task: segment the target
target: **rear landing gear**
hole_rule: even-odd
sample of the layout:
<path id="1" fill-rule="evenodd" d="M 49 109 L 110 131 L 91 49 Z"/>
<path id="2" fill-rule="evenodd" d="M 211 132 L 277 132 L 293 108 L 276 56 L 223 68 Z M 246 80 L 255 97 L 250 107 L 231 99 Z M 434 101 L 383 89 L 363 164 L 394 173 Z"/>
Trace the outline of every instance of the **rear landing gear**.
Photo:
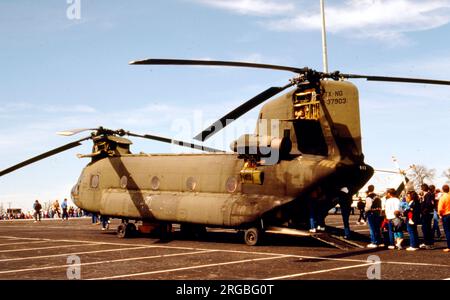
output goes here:
<path id="1" fill-rule="evenodd" d="M 245 229 L 244 236 L 244 240 L 247 245 L 252 246 L 261 245 L 263 238 L 264 233 L 263 230 L 255 227 L 253 227 L 246 230 Z"/>
<path id="2" fill-rule="evenodd" d="M 128 238 L 132 236 L 136 233 L 136 227 L 134 223 L 124 222 L 123 222 L 118 226 L 117 231 L 117 236 L 120 238 Z"/>

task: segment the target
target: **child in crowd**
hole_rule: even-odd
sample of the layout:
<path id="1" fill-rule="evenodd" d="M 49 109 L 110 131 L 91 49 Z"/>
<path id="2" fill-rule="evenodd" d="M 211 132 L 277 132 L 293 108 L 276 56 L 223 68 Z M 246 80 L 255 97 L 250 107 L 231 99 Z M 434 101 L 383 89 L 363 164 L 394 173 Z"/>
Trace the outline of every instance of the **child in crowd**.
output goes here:
<path id="1" fill-rule="evenodd" d="M 402 211 L 404 211 L 407 218 L 410 225 L 414 225 L 415 224 L 413 220 L 413 210 L 411 207 L 414 200 L 413 201 L 412 197 L 409 197 L 409 201 L 406 200 L 401 203 L 401 207 Z"/>
<path id="2" fill-rule="evenodd" d="M 380 226 L 382 235 L 383 236 L 383 240 L 385 245 L 389 245 L 389 220 L 386 218 L 384 218 Z"/>
<path id="3" fill-rule="evenodd" d="M 398 250 L 402 250 L 402 243 L 404 238 L 403 231 L 405 230 L 406 226 L 404 219 L 401 216 L 401 212 L 397 210 L 394 214 L 395 214 L 395 218 L 392 221 L 394 236 L 396 242 L 396 246 Z"/>

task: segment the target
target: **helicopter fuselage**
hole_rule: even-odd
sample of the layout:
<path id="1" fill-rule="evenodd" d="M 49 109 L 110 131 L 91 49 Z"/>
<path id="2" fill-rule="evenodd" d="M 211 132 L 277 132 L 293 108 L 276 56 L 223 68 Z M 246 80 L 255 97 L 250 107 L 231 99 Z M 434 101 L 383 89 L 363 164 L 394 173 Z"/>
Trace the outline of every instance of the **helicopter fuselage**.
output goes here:
<path id="1" fill-rule="evenodd" d="M 313 155 L 302 155 L 290 161 L 283 161 L 278 164 L 269 166 L 259 166 L 258 170 L 264 173 L 264 184 L 243 183 L 239 175 L 245 163 L 235 154 L 163 154 L 135 155 L 131 154 L 118 157 L 104 158 L 88 165 L 83 171 L 77 184 L 71 192 L 75 204 L 85 210 L 116 218 L 177 223 L 190 223 L 224 227 L 245 227 L 278 210 L 280 214 L 273 220 L 279 223 L 297 219 L 297 223 L 303 216 L 292 216 L 289 208 L 283 212 L 283 207 L 292 202 L 300 208 L 306 205 L 307 192 L 321 185 L 335 185 L 334 188 L 327 187 L 328 194 L 321 206 L 328 210 L 335 205 L 330 194 L 335 193 L 344 185 L 351 190 L 358 190 L 365 182 L 346 182 L 350 177 L 359 178 L 367 177 L 366 173 L 370 173 L 370 167 L 363 165 L 356 167 L 339 167 L 340 162 Z M 336 182 L 336 177 L 341 177 L 341 182 Z"/>

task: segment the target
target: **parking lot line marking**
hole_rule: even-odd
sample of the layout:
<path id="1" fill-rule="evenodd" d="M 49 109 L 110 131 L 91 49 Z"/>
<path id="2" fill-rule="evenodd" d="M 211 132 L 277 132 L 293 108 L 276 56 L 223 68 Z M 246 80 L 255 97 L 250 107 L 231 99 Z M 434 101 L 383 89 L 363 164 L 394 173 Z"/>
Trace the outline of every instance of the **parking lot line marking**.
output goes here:
<path id="1" fill-rule="evenodd" d="M 122 251 L 127 250 L 136 250 L 148 248 L 154 248 L 150 246 L 144 247 L 146 246 L 141 246 L 143 247 L 138 247 L 120 248 L 112 249 L 98 250 L 92 251 L 76 252 L 60 254 L 56 254 L 40 256 L 36 256 L 26 257 L 16 258 L 0 259 L 0 262 L 15 261 L 34 259 L 50 258 L 57 257 L 75 255 L 90 254 L 106 252 Z"/>
<path id="2" fill-rule="evenodd" d="M 29 237 L 31 238 L 25 237 L 24 237 L 6 236 L 0 236 L 0 238 L 4 238 L 20 240 L 34 240 L 47 241 L 64 242 L 64 241 L 69 242 L 67 241 L 74 242 L 84 242 L 95 243 L 95 241 L 86 241 L 68 240 L 59 240 L 44 238 L 35 238 Z"/>
<path id="3" fill-rule="evenodd" d="M 39 240 L 55 242 L 68 242 L 81 243 L 85 243 L 102 245 L 106 245 L 127 246 L 145 246 L 145 247 L 149 246 L 157 248 L 173 249 L 188 250 L 210 250 L 212 249 L 203 248 L 205 249 L 200 248 L 186 247 L 174 246 L 154 245 L 138 244 L 124 243 L 104 242 L 100 242 L 85 240 L 73 240 L 59 239 L 37 238 L 17 238 L 20 239 L 28 239 Z"/>
<path id="4" fill-rule="evenodd" d="M 367 263 L 363 264 L 349 266 L 336 268 L 321 270 L 308 272 L 293 274 L 275 277 L 263 279 L 264 280 L 276 280 L 289 278 L 305 276 L 306 275 L 310 275 L 324 273 L 335 271 L 343 270 L 347 269 L 363 267 L 372 265 L 375 263 Z"/>
<path id="5" fill-rule="evenodd" d="M 6 250 L 0 250 L 0 254 L 1 253 L 17 252 L 26 251 L 43 250 L 61 248 L 71 247 L 88 246 L 94 246 L 97 244 L 93 243 L 91 244 L 84 244 L 66 245 L 54 246 L 35 248 L 16 249 Z"/>
<path id="6" fill-rule="evenodd" d="M 165 254 L 148 256 L 140 257 L 135 257 L 122 259 L 110 260 L 99 261 L 86 263 L 76 264 L 69 264 L 54 266 L 40 267 L 24 269 L 8 270 L 4 271 L 0 271 L 0 274 L 16 273 L 23 272 L 27 272 L 44 270 L 61 268 L 72 267 L 77 267 L 88 266 L 92 265 L 110 263 L 123 262 L 137 260 L 141 260 L 159 258 L 190 255 L 205 253 L 212 252 L 216 252 L 216 250 L 212 250 L 206 251 L 201 251 L 187 252 L 179 253 Z"/>
<path id="7" fill-rule="evenodd" d="M 450 268 L 450 265 L 437 264 L 427 263 L 418 263 L 410 262 L 390 261 L 381 261 L 381 263 L 386 264 L 399 264 L 403 265 L 420 266 L 427 266 L 442 267 L 446 267 Z M 367 262 L 367 260 L 355 259 L 349 259 L 333 258 L 321 257 L 307 256 L 297 255 L 293 255 L 291 256 L 308 259 L 323 260 L 328 260 L 354 262 Z"/>
<path id="8" fill-rule="evenodd" d="M 48 241 L 28 241 L 26 242 L 22 242 L 6 243 L 0 243 L 0 247 L 2 246 L 17 245 L 24 244 L 39 243 L 43 243 Z"/>
<path id="9" fill-rule="evenodd" d="M 27 228 L 32 228 L 38 231 L 43 228 L 48 229 L 66 229 L 70 227 L 64 226 L 25 226 L 11 225 L 8 225 L 3 227 L 4 228 L 24 228 L 29 229 Z M 72 228 L 71 226 L 70 230 L 89 230 L 89 228 Z"/>
<path id="10" fill-rule="evenodd" d="M 230 253 L 235 253 L 252 254 L 272 256 L 287 255 L 280 253 L 275 253 L 252 251 L 233 250 L 219 249 L 203 248 L 181 247 L 175 246 L 153 245 L 137 244 L 125 243 L 103 242 L 99 242 L 84 240 L 66 240 L 64 239 L 58 240 L 39 238 L 30 238 L 36 240 L 41 240 L 57 242 L 63 242 L 86 243 L 104 245 L 127 246 L 132 246 L 139 247 L 141 246 L 146 247 L 171 249 L 190 250 L 215 250 Z M 361 259 L 352 259 L 338 258 L 320 257 L 310 256 L 296 255 L 292 254 L 287 256 L 309 259 L 326 260 L 334 261 L 353 262 L 359 262 L 363 263 L 368 261 Z M 387 261 L 383 261 L 383 263 L 391 264 L 395 264 L 417 266 L 427 266 L 446 267 L 450 267 L 450 265 L 437 264 L 421 263 L 409 262 Z M 18 237 L 9 236 L 8 237 L 16 238 Z M 31 239 L 29 238 L 22 238 L 25 239 Z"/>
<path id="11" fill-rule="evenodd" d="M 282 255 L 284 256 L 268 257 L 262 258 L 250 259 L 235 261 L 219 263 L 208 264 L 195 266 L 186 267 L 170 269 L 154 271 L 144 272 L 139 273 L 125 274 L 112 276 L 97 278 L 91 278 L 87 280 L 104 280 L 109 279 L 126 278 L 139 276 L 157 274 L 173 272 L 196 269 L 204 268 L 221 266 L 226 265 L 237 264 L 249 262 L 278 259 L 289 257 L 289 255 Z"/>

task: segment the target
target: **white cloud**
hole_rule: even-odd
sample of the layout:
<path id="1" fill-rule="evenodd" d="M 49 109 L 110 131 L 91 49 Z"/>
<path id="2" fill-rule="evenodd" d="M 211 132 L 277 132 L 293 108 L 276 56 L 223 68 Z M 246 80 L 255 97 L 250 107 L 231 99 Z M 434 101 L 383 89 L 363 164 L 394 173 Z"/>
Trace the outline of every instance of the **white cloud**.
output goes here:
<path id="1" fill-rule="evenodd" d="M 18 113 L 28 111 L 40 112 L 49 113 L 60 113 L 64 112 L 81 113 L 92 113 L 96 112 L 95 108 L 87 105 L 38 105 L 26 102 L 19 102 L 15 103 L 7 103 L 0 107 L 0 112 L 5 113 Z"/>
<path id="2" fill-rule="evenodd" d="M 368 36 L 381 39 L 390 39 L 400 37 L 404 32 L 419 31 L 426 30 L 442 26 L 450 22 L 450 1 L 446 0 L 427 1 L 405 0 L 365 0 L 361 1 L 351 0 L 337 6 L 326 6 L 327 30 L 334 33 L 352 31 L 361 36 Z M 295 18 L 287 18 L 270 22 L 268 26 L 273 29 L 280 30 L 302 30 L 319 29 L 321 25 L 320 18 L 320 12 L 317 11 L 311 14 L 300 13 Z"/>
<path id="3" fill-rule="evenodd" d="M 407 40 L 404 34 L 408 32 L 423 31 L 443 26 L 450 22 L 450 0 L 431 0 L 427 1 L 415 0 L 349 0 L 345 1 L 326 1 L 326 15 L 327 31 L 336 34 L 345 34 L 352 38 L 374 38 L 380 40 L 387 40 L 396 44 L 403 43 Z M 285 1 L 279 2 L 259 0 L 232 0 L 228 1 L 222 0 L 193 0 L 193 1 L 240 14 L 269 17 L 271 18 L 260 22 L 261 26 L 277 31 L 296 31 L 319 30 L 321 26 L 321 17 L 319 7 L 319 1 Z"/>
<path id="4" fill-rule="evenodd" d="M 288 13 L 296 7 L 292 3 L 288 2 L 277 1 L 257 0 L 193 0 L 194 1 L 206 5 L 244 15 L 269 16 L 278 15 L 282 15 Z"/>
<path id="5" fill-rule="evenodd" d="M 43 109 L 44 112 L 53 113 L 65 112 L 82 113 L 93 113 L 96 111 L 93 107 L 86 105 L 63 106 L 61 105 L 50 105 L 48 106 L 44 106 Z"/>

